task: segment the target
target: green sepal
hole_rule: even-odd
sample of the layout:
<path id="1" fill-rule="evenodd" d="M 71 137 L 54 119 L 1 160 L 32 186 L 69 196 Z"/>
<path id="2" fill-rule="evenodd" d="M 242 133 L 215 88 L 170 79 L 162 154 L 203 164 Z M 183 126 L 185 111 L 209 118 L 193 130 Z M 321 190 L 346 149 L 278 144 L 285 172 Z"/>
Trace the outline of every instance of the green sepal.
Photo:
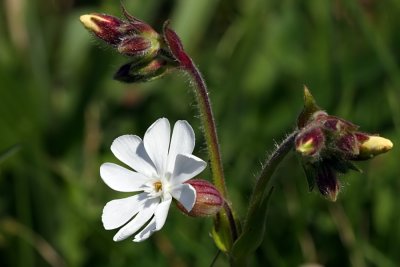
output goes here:
<path id="1" fill-rule="evenodd" d="M 316 168 L 313 164 L 305 162 L 306 161 L 302 160 L 302 166 L 307 179 L 307 180 L 309 191 L 310 192 L 314 189 L 316 176 L 317 175 Z"/>
<path id="2" fill-rule="evenodd" d="M 362 170 L 355 165 L 355 164 L 348 160 L 344 159 L 335 158 L 333 159 L 328 160 L 329 164 L 337 171 L 343 174 L 347 173 L 350 170 L 356 171 L 362 173 Z"/>
<path id="3" fill-rule="evenodd" d="M 299 129 L 303 128 L 315 112 L 319 111 L 321 110 L 317 104 L 314 98 L 306 86 L 304 86 L 304 107 L 297 120 L 297 125 Z"/>
<path id="4" fill-rule="evenodd" d="M 211 232 L 211 235 L 217 247 L 223 252 L 228 253 L 231 249 L 233 241 L 232 240 L 229 223 L 227 219 L 227 216 L 223 216 L 222 212 L 221 210 L 214 218 L 214 225 Z"/>

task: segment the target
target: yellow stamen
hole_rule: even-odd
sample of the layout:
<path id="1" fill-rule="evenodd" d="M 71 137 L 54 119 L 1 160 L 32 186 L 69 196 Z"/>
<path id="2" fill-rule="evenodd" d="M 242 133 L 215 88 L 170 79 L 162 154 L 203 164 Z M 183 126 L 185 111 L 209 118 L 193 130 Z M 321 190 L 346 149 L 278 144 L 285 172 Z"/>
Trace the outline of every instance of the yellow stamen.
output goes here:
<path id="1" fill-rule="evenodd" d="M 162 190 L 162 183 L 158 181 L 159 182 L 156 182 L 153 184 L 156 192 L 158 192 Z"/>

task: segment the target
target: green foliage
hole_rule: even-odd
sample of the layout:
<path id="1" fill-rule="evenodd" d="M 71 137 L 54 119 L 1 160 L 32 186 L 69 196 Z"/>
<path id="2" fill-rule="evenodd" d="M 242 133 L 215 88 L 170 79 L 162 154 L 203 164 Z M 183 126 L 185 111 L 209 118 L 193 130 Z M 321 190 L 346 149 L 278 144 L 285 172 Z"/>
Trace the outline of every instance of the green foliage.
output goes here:
<path id="1" fill-rule="evenodd" d="M 361 126 L 360 130 L 380 134 L 394 142 L 394 151 L 359 165 L 363 173 L 350 173 L 339 178 L 344 186 L 336 204 L 328 202 L 315 193 L 309 193 L 305 176 L 296 157 L 285 159 L 276 176 L 278 183 L 270 200 L 264 241 L 252 260 L 251 266 L 297 266 L 308 263 L 317 263 L 327 266 L 396 266 L 400 259 L 397 248 L 400 241 L 400 202 L 398 198 L 400 170 L 398 166 L 400 135 L 400 89 L 399 53 L 400 39 L 398 33 L 400 3 L 393 1 L 296 1 L 292 0 L 274 1 L 261 0 L 235 1 L 188 0 L 178 1 L 137 0 L 124 3 L 130 13 L 148 22 L 158 31 L 166 19 L 171 18 L 171 25 L 182 38 L 183 43 L 201 70 L 209 86 L 218 128 L 229 195 L 241 218 L 245 215 L 250 193 L 267 152 L 295 126 L 297 117 L 302 108 L 302 92 L 304 83 L 309 87 L 318 103 L 331 114 L 345 118 Z M 93 40 L 79 22 L 79 16 L 89 12 L 100 12 L 120 16 L 119 1 L 88 1 L 4 0 L 0 10 L 0 152 L 19 143 L 19 152 L 0 160 L 0 266 L 208 266 L 217 252 L 209 233 L 212 226 L 212 219 L 192 219 L 184 216 L 173 208 L 164 228 L 144 243 L 137 244 L 129 241 L 114 243 L 111 238 L 115 232 L 104 230 L 101 224 L 101 211 L 106 201 L 126 196 L 108 188 L 99 178 L 99 165 L 106 161 L 116 162 L 109 148 L 114 137 L 130 133 L 142 136 L 149 125 L 159 117 L 188 120 L 196 128 L 197 145 L 195 153 L 205 159 L 207 154 L 186 77 L 172 74 L 151 83 L 127 85 L 112 80 L 113 74 L 127 59 L 107 49 L 99 42 Z M 227 266 L 227 260 L 221 255 L 214 266 Z M 204 172 L 201 178 L 210 179 L 210 172 Z"/>

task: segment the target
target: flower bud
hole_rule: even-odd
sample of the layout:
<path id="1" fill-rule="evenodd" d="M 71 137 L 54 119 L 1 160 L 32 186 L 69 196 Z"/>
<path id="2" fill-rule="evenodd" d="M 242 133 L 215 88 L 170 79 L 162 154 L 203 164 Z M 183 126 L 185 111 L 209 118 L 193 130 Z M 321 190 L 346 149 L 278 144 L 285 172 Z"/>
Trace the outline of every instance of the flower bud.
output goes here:
<path id="1" fill-rule="evenodd" d="M 313 128 L 304 130 L 306 131 L 301 131 L 297 136 L 295 140 L 296 150 L 304 156 L 318 156 L 319 152 L 320 152 L 324 145 L 325 141 L 324 133 L 322 132 L 321 128 L 317 127 Z"/>
<path id="2" fill-rule="evenodd" d="M 192 179 L 186 182 L 186 183 L 191 185 L 195 189 L 196 193 L 196 200 L 194 205 L 191 211 L 189 212 L 178 202 L 176 202 L 179 209 L 186 214 L 190 216 L 197 217 L 211 216 L 217 214 L 224 205 L 224 200 L 219 192 L 214 185 L 209 182 L 205 180 L 197 179 Z"/>
<path id="3" fill-rule="evenodd" d="M 342 133 L 345 131 L 356 131 L 359 127 L 356 125 L 350 122 L 335 116 L 328 115 L 323 121 L 323 124 L 326 129 L 335 132 Z"/>
<path id="4" fill-rule="evenodd" d="M 115 73 L 114 78 L 116 80 L 128 83 L 140 82 L 144 82 L 152 80 L 162 76 L 168 70 L 168 66 L 165 60 L 158 58 L 156 58 L 149 62 L 131 62 L 124 65 Z"/>
<path id="5" fill-rule="evenodd" d="M 340 189 L 340 184 L 336 176 L 336 174 L 334 170 L 327 164 L 322 163 L 318 170 L 317 169 L 316 183 L 321 194 L 331 201 L 336 201 L 338 193 L 339 193 Z"/>
<path id="6" fill-rule="evenodd" d="M 141 60 L 150 59 L 155 57 L 160 48 L 160 44 L 157 39 L 146 38 L 142 36 L 136 35 L 128 36 L 123 39 L 119 44 L 117 48 L 120 53 L 128 56 L 135 57 Z"/>
<path id="7" fill-rule="evenodd" d="M 378 136 L 368 136 L 368 139 L 361 141 L 360 147 L 359 148 L 360 152 L 357 158 L 358 160 L 367 159 L 371 158 L 375 156 L 386 152 L 392 149 L 393 145 L 393 143 L 388 139 Z M 360 134 L 356 137 L 361 138 L 362 138 Z"/>
<path id="8" fill-rule="evenodd" d="M 124 20 L 108 15 L 95 13 L 87 15 L 82 15 L 80 19 L 84 26 L 91 32 L 104 41 L 113 46 L 117 46 L 118 51 L 123 54 L 136 57 L 141 56 L 141 59 L 149 59 L 155 56 L 159 50 L 161 45 L 160 42 L 161 38 L 157 32 L 148 24 L 128 14 L 124 7 L 122 10 L 126 19 Z"/>
<path id="9" fill-rule="evenodd" d="M 95 14 L 81 15 L 80 20 L 85 27 L 91 32 L 93 33 L 99 38 L 110 44 L 114 45 L 120 43 L 121 39 L 126 33 L 126 31 L 122 25 L 124 25 L 124 22 L 117 18 L 109 15 L 94 13 Z"/>
<path id="10" fill-rule="evenodd" d="M 336 147 L 342 152 L 346 155 L 354 156 L 359 154 L 359 144 L 355 135 L 351 133 L 349 133 L 344 135 L 339 138 L 338 139 L 336 143 Z"/>

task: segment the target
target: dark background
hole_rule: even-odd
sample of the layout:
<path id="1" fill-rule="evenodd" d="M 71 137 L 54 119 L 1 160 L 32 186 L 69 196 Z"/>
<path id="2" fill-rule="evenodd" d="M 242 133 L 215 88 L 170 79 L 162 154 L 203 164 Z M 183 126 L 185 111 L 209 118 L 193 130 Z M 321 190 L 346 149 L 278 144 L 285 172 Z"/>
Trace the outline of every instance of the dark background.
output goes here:
<path id="1" fill-rule="evenodd" d="M 277 188 L 271 201 L 266 236 L 252 262 L 252 266 L 312 266 L 307 264 L 316 263 L 326 266 L 399 266 L 400 226 L 399 176 L 400 90 L 399 50 L 400 1 L 344 0 L 340 1 L 196 0 L 128 0 L 124 3 L 130 12 L 160 30 L 164 20 L 169 19 L 202 72 L 209 86 L 219 133 L 229 194 L 240 216 L 244 216 L 251 189 L 264 158 L 283 137 L 294 128 L 296 118 L 302 107 L 302 87 L 307 84 L 321 106 L 331 114 L 343 117 L 361 126 L 361 130 L 390 138 L 395 144 L 394 150 L 371 161 L 359 163 L 364 173 L 350 173 L 340 178 L 343 188 L 336 203 L 327 202 L 317 192 L 309 193 L 303 172 L 296 157 L 291 155 L 281 164 Z M 112 241 L 113 231 L 104 230 L 101 223 L 101 211 L 106 201 L 126 196 L 108 188 L 99 178 L 99 165 L 106 161 L 118 162 L 108 149 L 115 137 L 130 133 L 141 136 L 157 118 L 166 117 L 173 123 L 179 119 L 189 120 L 197 133 L 195 155 L 208 159 L 193 97 L 186 77 L 178 73 L 171 74 L 162 79 L 144 84 L 122 84 L 112 80 L 113 73 L 128 60 L 92 38 L 79 22 L 79 15 L 99 11 L 120 17 L 119 1 L 27 0 L 3 0 L 0 5 L 0 187 L 0 266 L 209 266 L 217 251 L 209 234 L 213 220 L 188 218 L 172 207 L 165 227 L 144 243 L 134 243 L 128 240 L 118 243 Z M 227 266 L 226 258 L 222 255 L 214 266 Z M 209 170 L 202 174 L 202 178 L 210 179 Z"/>

